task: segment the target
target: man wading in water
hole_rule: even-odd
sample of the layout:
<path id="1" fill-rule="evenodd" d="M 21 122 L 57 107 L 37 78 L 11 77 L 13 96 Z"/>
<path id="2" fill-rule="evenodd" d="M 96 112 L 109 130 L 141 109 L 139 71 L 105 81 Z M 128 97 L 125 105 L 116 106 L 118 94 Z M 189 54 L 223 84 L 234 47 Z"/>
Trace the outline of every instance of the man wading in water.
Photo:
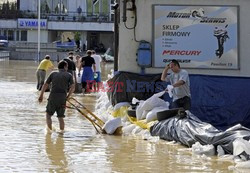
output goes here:
<path id="1" fill-rule="evenodd" d="M 48 87 L 51 82 L 52 84 L 51 91 L 49 96 L 48 101 L 46 108 L 46 120 L 47 126 L 51 131 L 52 129 L 52 120 L 51 118 L 56 111 L 59 122 L 60 130 L 63 131 L 64 129 L 64 119 L 62 119 L 66 116 L 64 115 L 66 106 L 66 101 L 71 95 L 74 91 L 75 88 L 72 75 L 71 74 L 67 72 L 68 66 L 67 62 L 63 60 L 59 62 L 58 67 L 59 71 L 57 72 L 55 71 L 50 74 L 42 88 L 38 101 L 41 102 L 43 101 L 43 96 L 45 91 Z M 69 91 L 67 95 L 67 92 L 67 91 L 69 87 Z"/>

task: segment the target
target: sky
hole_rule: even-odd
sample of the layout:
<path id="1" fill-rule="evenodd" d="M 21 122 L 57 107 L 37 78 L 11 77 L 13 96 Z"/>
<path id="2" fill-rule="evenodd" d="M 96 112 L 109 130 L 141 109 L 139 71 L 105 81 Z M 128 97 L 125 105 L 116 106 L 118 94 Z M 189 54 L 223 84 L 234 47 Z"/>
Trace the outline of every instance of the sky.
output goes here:
<path id="1" fill-rule="evenodd" d="M 0 5 L 7 2 L 7 0 L 1 0 L 0 1 Z M 10 2 L 8 3 L 16 2 L 16 0 L 8 0 Z"/>

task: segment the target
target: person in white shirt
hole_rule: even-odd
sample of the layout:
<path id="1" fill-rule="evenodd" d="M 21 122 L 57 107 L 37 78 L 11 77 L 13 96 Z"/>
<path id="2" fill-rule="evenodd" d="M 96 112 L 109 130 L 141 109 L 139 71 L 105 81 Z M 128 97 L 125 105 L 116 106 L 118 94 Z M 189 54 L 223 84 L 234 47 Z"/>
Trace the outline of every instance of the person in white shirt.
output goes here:
<path id="1" fill-rule="evenodd" d="M 96 88 L 97 86 L 96 91 L 99 91 L 99 88 L 101 80 L 101 66 L 100 66 L 102 59 L 100 55 L 97 55 L 95 51 L 93 49 L 92 51 L 92 55 L 90 55 L 94 58 L 96 65 L 95 63 L 96 67 L 96 73 L 94 75 L 94 79 L 97 84 L 96 86 Z"/>
<path id="2" fill-rule="evenodd" d="M 173 60 L 170 62 L 171 63 L 166 65 L 162 73 L 161 78 L 162 81 L 170 82 L 171 83 L 171 87 L 169 87 L 165 90 L 167 91 L 170 89 L 171 89 L 173 93 L 173 100 L 170 106 L 170 108 L 178 108 L 182 107 L 186 110 L 190 110 L 191 106 L 191 100 L 190 85 L 189 76 L 187 71 L 183 69 L 182 70 L 179 63 L 177 60 Z M 172 69 L 172 73 L 168 74 L 168 70 Z"/>

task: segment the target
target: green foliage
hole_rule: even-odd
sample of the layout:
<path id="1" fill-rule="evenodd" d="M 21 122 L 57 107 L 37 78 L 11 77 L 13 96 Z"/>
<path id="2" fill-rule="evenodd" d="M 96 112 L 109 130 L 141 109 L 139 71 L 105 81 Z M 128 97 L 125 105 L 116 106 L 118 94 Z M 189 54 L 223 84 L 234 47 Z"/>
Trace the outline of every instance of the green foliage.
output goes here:
<path id="1" fill-rule="evenodd" d="M 75 32 L 74 37 L 75 42 L 76 41 L 80 41 L 80 33 L 79 32 Z"/>

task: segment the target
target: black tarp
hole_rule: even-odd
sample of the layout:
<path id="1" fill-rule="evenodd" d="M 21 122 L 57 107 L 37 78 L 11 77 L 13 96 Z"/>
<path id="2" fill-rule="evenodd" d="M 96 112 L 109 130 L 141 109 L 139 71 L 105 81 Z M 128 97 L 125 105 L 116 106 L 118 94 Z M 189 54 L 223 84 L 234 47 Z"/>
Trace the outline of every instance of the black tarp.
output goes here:
<path id="1" fill-rule="evenodd" d="M 209 123 L 216 127 L 216 128 L 224 130 L 237 124 L 240 124 L 250 129 L 250 103 L 249 105 L 250 97 L 250 78 L 246 77 L 229 77 L 223 76 L 201 75 L 190 74 L 191 104 L 191 112 L 201 120 Z M 167 86 L 167 82 L 161 82 L 160 79 L 161 74 L 149 74 L 143 75 L 135 73 L 125 72 L 120 72 L 111 79 L 109 81 L 114 83 L 121 82 L 122 84 L 120 88 L 115 86 L 113 91 L 107 92 L 109 99 L 113 106 L 118 103 L 123 102 L 131 102 L 133 97 L 135 97 L 140 100 L 145 100 L 152 96 L 153 94 L 161 91 Z M 164 100 L 168 101 L 172 100 L 168 97 L 168 93 L 164 95 Z"/>
<path id="2" fill-rule="evenodd" d="M 233 154 L 233 141 L 238 138 L 242 138 L 246 140 L 250 140 L 250 129 L 247 128 L 239 124 L 232 127 L 224 131 L 218 129 L 208 123 L 204 122 L 200 120 L 195 116 L 189 112 L 186 118 L 181 118 L 177 116 L 161 121 L 160 121 L 155 124 L 150 128 L 150 132 L 152 136 L 158 136 L 162 139 L 170 141 L 174 141 L 179 142 L 184 145 L 190 147 L 197 142 L 203 145 L 213 144 L 216 148 L 219 144 L 223 148 L 225 152 L 229 154 Z"/>
<path id="3" fill-rule="evenodd" d="M 144 75 L 140 74 L 133 73 L 127 72 L 119 72 L 119 73 L 115 75 L 112 79 L 108 80 L 108 82 L 113 88 L 111 92 L 107 92 L 107 93 L 109 100 L 113 106 L 118 103 L 123 102 L 131 102 L 133 98 L 134 97 L 140 100 L 145 100 L 152 96 L 155 93 L 162 91 L 165 86 L 165 82 L 160 81 L 161 74 Z"/>
<path id="4" fill-rule="evenodd" d="M 185 118 L 174 117 L 159 122 L 152 126 L 150 131 L 152 136 L 159 136 L 161 139 L 178 141 L 184 145 L 191 147 L 195 142 L 199 142 L 203 145 L 212 144 L 216 146 L 220 145 L 226 152 L 232 154 L 233 150 L 233 141 L 238 138 L 250 139 L 250 116 L 250 106 L 249 102 L 250 98 L 250 78 L 244 77 L 232 77 L 203 75 L 193 75 L 190 75 L 191 103 L 191 113 Z M 114 88 L 111 92 L 107 92 L 110 102 L 114 105 L 121 102 L 131 102 L 133 97 L 134 97 L 140 100 L 146 100 L 154 94 L 159 92 L 166 88 L 167 83 L 159 81 L 161 74 L 156 74 L 144 75 L 127 72 L 120 72 L 108 81 L 113 82 Z M 164 100 L 168 101 L 172 100 L 168 97 L 168 93 L 164 95 Z M 119 88 L 115 83 L 120 83 Z"/>

